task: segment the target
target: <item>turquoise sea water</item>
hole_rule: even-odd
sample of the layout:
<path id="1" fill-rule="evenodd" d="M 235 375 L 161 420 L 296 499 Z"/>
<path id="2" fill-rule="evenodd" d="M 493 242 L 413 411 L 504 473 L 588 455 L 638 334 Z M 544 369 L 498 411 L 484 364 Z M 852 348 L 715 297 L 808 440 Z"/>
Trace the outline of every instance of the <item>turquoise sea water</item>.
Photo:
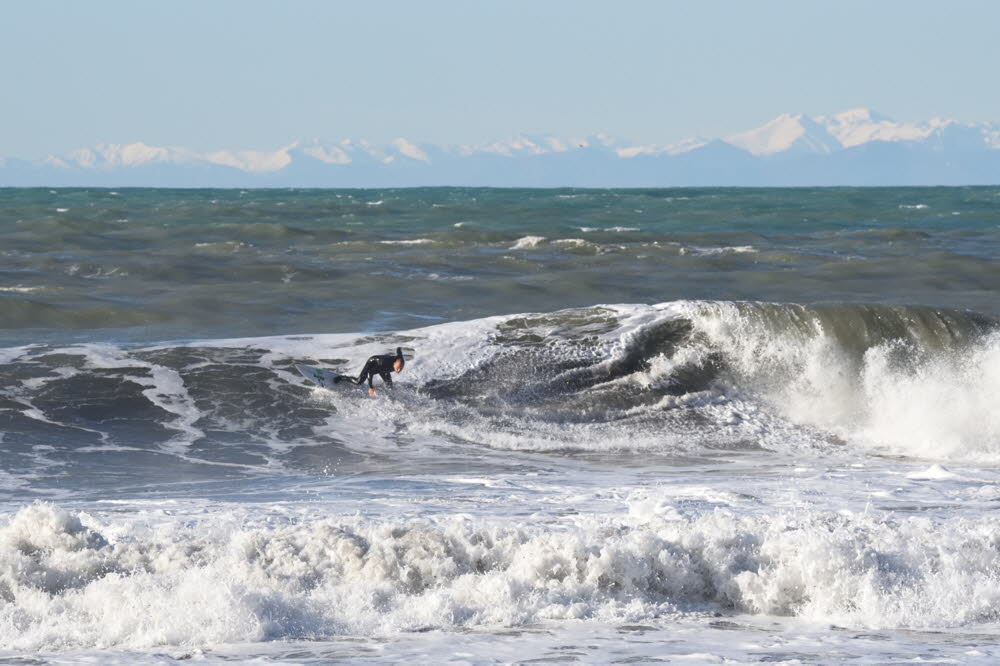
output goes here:
<path id="1" fill-rule="evenodd" d="M 545 311 L 604 303 L 651 303 L 685 299 L 896 303 L 995 310 L 993 290 L 1000 278 L 995 258 L 1000 241 L 997 188 L 824 189 L 558 190 L 427 189 L 371 191 L 283 190 L 0 190 L 0 310 L 4 340 L 14 343 L 53 339 L 157 340 L 175 338 L 401 329 L 433 321 L 451 321 L 519 311 Z"/>

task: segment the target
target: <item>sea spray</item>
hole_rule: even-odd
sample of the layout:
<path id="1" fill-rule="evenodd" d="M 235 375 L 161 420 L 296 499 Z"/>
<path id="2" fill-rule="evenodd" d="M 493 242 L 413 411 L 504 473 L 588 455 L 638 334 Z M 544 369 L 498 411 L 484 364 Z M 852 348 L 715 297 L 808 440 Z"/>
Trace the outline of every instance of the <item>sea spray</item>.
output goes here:
<path id="1" fill-rule="evenodd" d="M 685 355 L 700 352 L 693 363 L 707 363 L 712 354 L 721 363 L 717 378 L 738 395 L 751 396 L 793 422 L 826 429 L 837 436 L 860 445 L 870 443 L 897 453 L 933 458 L 995 460 L 1000 456 L 1000 340 L 995 320 L 975 313 L 918 308 L 863 306 L 814 307 L 771 304 L 699 303 L 686 305 L 696 332 Z"/>

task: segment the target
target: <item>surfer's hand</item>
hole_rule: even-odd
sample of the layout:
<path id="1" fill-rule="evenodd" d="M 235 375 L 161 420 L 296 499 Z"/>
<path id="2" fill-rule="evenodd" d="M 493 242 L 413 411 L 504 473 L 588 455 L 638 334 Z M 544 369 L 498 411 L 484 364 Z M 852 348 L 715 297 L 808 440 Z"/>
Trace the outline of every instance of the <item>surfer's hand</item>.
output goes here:
<path id="1" fill-rule="evenodd" d="M 370 388 L 369 390 L 369 394 L 372 398 L 373 397 L 376 395 L 376 392 L 374 388 Z"/>

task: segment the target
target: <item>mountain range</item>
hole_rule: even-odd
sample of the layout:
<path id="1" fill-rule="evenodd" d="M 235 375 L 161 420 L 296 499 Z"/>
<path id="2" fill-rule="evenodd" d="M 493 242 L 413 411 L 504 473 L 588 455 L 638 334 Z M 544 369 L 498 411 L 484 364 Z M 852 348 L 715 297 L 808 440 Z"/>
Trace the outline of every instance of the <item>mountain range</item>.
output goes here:
<path id="1" fill-rule="evenodd" d="M 550 136 L 523 136 L 484 145 L 442 147 L 399 138 L 385 145 L 348 139 L 337 142 L 296 141 L 272 151 L 222 150 L 204 153 L 181 147 L 160 147 L 138 143 L 101 145 L 35 161 L 0 158 L 0 186 L 309 187 L 503 186 L 546 187 L 790 186 L 967 185 L 1000 183 L 1000 124 L 936 119 L 921 123 L 901 123 L 867 109 L 855 109 L 828 116 L 782 115 L 758 128 L 723 138 L 693 138 L 669 145 L 627 143 L 602 135 L 573 139 Z"/>

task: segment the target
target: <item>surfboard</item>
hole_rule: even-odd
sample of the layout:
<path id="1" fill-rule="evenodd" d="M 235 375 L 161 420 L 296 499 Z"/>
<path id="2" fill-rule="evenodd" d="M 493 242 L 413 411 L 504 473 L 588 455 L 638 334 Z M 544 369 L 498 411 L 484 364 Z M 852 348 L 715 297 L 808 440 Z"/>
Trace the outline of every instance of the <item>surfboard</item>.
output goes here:
<path id="1" fill-rule="evenodd" d="M 295 364 L 295 367 L 305 378 L 321 387 L 330 389 L 336 387 L 354 386 L 353 379 L 326 369 L 316 367 L 303 364 Z"/>

